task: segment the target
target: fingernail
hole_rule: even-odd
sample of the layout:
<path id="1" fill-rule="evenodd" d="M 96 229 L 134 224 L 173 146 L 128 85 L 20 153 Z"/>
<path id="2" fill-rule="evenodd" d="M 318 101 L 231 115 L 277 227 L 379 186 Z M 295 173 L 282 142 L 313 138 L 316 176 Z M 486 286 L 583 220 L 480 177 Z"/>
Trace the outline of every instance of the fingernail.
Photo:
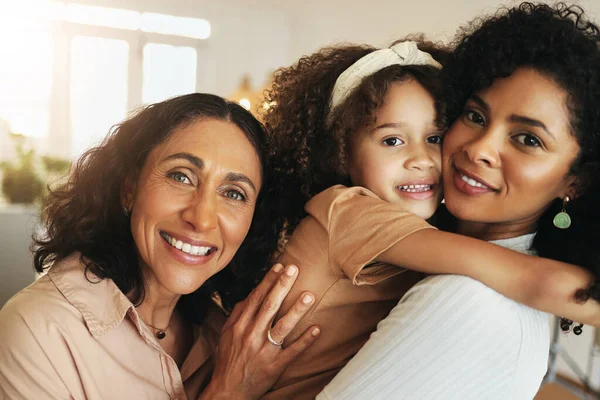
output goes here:
<path id="1" fill-rule="evenodd" d="M 320 333 L 320 329 L 318 328 L 314 328 L 311 333 L 312 333 L 313 336 L 318 336 Z"/>
<path id="2" fill-rule="evenodd" d="M 297 269 L 295 266 L 289 266 L 286 271 L 286 273 L 288 276 L 292 276 L 296 273 Z"/>
<path id="3" fill-rule="evenodd" d="M 275 273 L 279 273 L 282 269 L 284 267 L 280 264 L 276 264 L 273 268 L 273 270 Z"/>
<path id="4" fill-rule="evenodd" d="M 313 299 L 310 295 L 306 294 L 303 298 L 302 300 L 303 304 L 308 304 L 312 302 L 313 300 Z"/>

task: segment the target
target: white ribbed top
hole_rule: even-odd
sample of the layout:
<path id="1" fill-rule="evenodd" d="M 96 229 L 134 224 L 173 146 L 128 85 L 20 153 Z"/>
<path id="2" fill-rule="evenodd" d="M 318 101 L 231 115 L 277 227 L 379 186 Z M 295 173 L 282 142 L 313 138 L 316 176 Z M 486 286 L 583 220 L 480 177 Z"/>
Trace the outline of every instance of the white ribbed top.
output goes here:
<path id="1" fill-rule="evenodd" d="M 316 399 L 338 400 L 358 399 L 455 400 L 531 400 L 538 391 L 547 367 L 550 340 L 547 314 L 532 309 L 506 298 L 473 279 L 456 275 L 441 275 L 427 278 L 411 289 L 380 324 L 367 343 Z M 520 237 L 492 242 L 522 252 L 528 252 L 534 233 Z"/>

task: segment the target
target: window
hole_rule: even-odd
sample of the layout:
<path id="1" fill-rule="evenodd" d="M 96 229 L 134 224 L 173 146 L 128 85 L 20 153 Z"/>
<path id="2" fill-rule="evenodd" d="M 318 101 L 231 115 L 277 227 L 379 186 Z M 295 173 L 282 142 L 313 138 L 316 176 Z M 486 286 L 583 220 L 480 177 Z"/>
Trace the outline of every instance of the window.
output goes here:
<path id="1" fill-rule="evenodd" d="M 151 103 L 162 101 L 173 96 L 195 92 L 196 90 L 196 74 L 197 54 L 195 49 L 188 47 L 180 47 L 162 44 L 151 43 L 144 45 L 143 58 L 143 103 Z"/>
<path id="2" fill-rule="evenodd" d="M 128 64 L 129 45 L 126 41 L 120 40 L 89 37 L 77 37 L 72 40 L 71 55 L 70 99 L 71 131 L 71 156 L 78 156 L 91 146 L 99 144 L 106 135 L 110 127 L 124 118 L 127 112 Z"/>
<path id="3" fill-rule="evenodd" d="M 36 29 L 0 24 L 0 47 L 2 51 L 2 61 L 0 65 L 0 119 L 6 121 L 10 127 L 11 131 L 33 137 L 43 137 L 48 136 L 50 112 L 50 98 L 52 87 L 53 61 L 53 50 L 54 44 L 48 27 L 43 27 Z"/>
<path id="4" fill-rule="evenodd" d="M 31 141 L 40 150 L 60 157 L 74 157 L 101 141 L 112 126 L 125 118 L 130 111 L 144 103 L 160 101 L 173 96 L 197 91 L 198 62 L 205 59 L 199 53 L 205 45 L 202 40 L 210 37 L 211 27 L 206 20 L 60 1 L 21 0 L 10 2 L 0 2 L 0 48 L 3 60 L 0 64 L 0 136 L 8 125 L 12 131 L 44 140 Z"/>

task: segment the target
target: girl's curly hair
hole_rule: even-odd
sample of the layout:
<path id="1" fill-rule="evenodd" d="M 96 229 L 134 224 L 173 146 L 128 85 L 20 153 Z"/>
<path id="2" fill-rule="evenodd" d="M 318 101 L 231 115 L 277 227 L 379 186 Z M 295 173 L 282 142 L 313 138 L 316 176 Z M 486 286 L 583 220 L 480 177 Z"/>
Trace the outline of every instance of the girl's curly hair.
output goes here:
<path id="1" fill-rule="evenodd" d="M 330 110 L 329 102 L 334 85 L 338 77 L 355 62 L 377 49 L 367 45 L 341 45 L 322 49 L 311 55 L 303 57 L 294 65 L 276 70 L 272 88 L 266 93 L 266 101 L 272 106 L 264 113 L 263 118 L 269 138 L 269 153 L 277 178 L 281 202 L 278 214 L 284 221 L 289 234 L 305 215 L 304 206 L 314 195 L 336 184 L 350 185 L 347 170 L 349 136 L 367 124 L 374 123 L 374 113 L 383 103 L 385 94 L 392 83 L 415 79 L 436 98 L 441 90 L 440 71 L 430 66 L 391 66 L 365 78 L 346 100 L 334 109 Z M 449 54 L 442 45 L 426 41 L 421 35 L 397 41 L 414 40 L 420 49 L 429 53 L 442 64 Z"/>
<path id="2" fill-rule="evenodd" d="M 553 217 L 561 210 L 562 202 L 558 198 L 538 220 L 538 230 L 532 247 L 541 256 L 584 266 L 597 276 L 600 272 L 600 252 L 595 233 L 600 230 L 600 114 L 600 28 L 587 19 L 581 7 L 562 3 L 553 6 L 525 2 L 514 8 L 502 9 L 491 17 L 477 19 L 460 32 L 454 43 L 455 48 L 442 73 L 446 82 L 443 98 L 446 108 L 447 121 L 451 123 L 462 113 L 466 102 L 471 95 L 491 85 L 496 79 L 507 77 L 519 68 L 532 68 L 551 79 L 563 88 L 567 94 L 572 133 L 580 146 L 580 153 L 571 166 L 569 174 L 578 178 L 578 197 L 569 203 L 567 210 L 573 221 L 570 229 L 562 230 L 553 226 Z M 581 301 L 591 297 L 600 301 L 600 286 L 597 280 L 589 289 L 579 291 L 577 296 Z"/>
<path id="3" fill-rule="evenodd" d="M 246 297 L 263 275 L 277 247 L 278 235 L 281 230 L 272 213 L 274 200 L 269 189 L 271 174 L 266 155 L 266 139 L 263 127 L 252 115 L 240 106 L 214 95 L 197 93 L 177 97 L 142 108 L 134 115 L 114 128 L 100 145 L 87 151 L 76 163 L 66 183 L 50 192 L 42 213 L 43 235 L 34 236 L 34 263 L 36 270 L 40 272 L 75 252 L 79 252 L 86 269 L 101 279 L 112 279 L 124 294 L 136 294 L 134 305 L 144 300 L 145 287 L 136 246 L 131 231 L 129 217 L 122 211 L 121 196 L 124 181 L 137 179 L 151 150 L 167 140 L 176 129 L 203 118 L 216 119 L 231 122 L 242 130 L 255 149 L 261 161 L 263 182 L 249 233 L 231 262 L 221 271 L 212 277 L 195 292 L 181 298 L 177 306 L 188 320 L 197 323 L 201 321 L 207 305 L 213 295 L 218 294 L 225 309 L 230 310 L 236 302 Z"/>

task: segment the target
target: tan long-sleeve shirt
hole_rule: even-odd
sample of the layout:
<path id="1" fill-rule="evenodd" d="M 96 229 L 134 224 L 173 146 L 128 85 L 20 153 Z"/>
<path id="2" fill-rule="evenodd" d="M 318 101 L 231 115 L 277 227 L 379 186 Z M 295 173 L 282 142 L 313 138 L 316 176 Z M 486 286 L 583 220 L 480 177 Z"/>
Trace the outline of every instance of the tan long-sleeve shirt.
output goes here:
<path id="1" fill-rule="evenodd" d="M 194 326 L 194 343 L 180 370 L 173 359 L 164 351 L 151 331 L 140 319 L 133 305 L 110 279 L 99 280 L 90 272 L 87 280 L 78 254 L 53 265 L 46 275 L 13 297 L 0 311 L 0 399 L 177 399 L 195 399 L 209 380 L 213 367 L 213 355 L 224 318 L 216 308 L 210 311 L 203 326 Z"/>
<path id="2" fill-rule="evenodd" d="M 379 323 L 398 302 L 408 289 L 421 279 L 421 274 L 388 264 L 373 263 L 378 256 L 412 233 L 424 229 L 434 229 L 426 221 L 395 204 L 384 201 L 372 192 L 362 187 L 346 187 L 339 185 L 323 191 L 308 202 L 305 208 L 308 215 L 294 231 L 279 260 L 284 264 L 296 264 L 299 268 L 298 278 L 280 309 L 279 316 L 290 310 L 298 296 L 306 290 L 315 295 L 314 306 L 287 337 L 284 345 L 294 341 L 310 326 L 317 325 L 322 329 L 317 341 L 288 367 L 269 393 L 264 396 L 263 400 L 298 400 L 313 399 L 363 345 Z"/>

